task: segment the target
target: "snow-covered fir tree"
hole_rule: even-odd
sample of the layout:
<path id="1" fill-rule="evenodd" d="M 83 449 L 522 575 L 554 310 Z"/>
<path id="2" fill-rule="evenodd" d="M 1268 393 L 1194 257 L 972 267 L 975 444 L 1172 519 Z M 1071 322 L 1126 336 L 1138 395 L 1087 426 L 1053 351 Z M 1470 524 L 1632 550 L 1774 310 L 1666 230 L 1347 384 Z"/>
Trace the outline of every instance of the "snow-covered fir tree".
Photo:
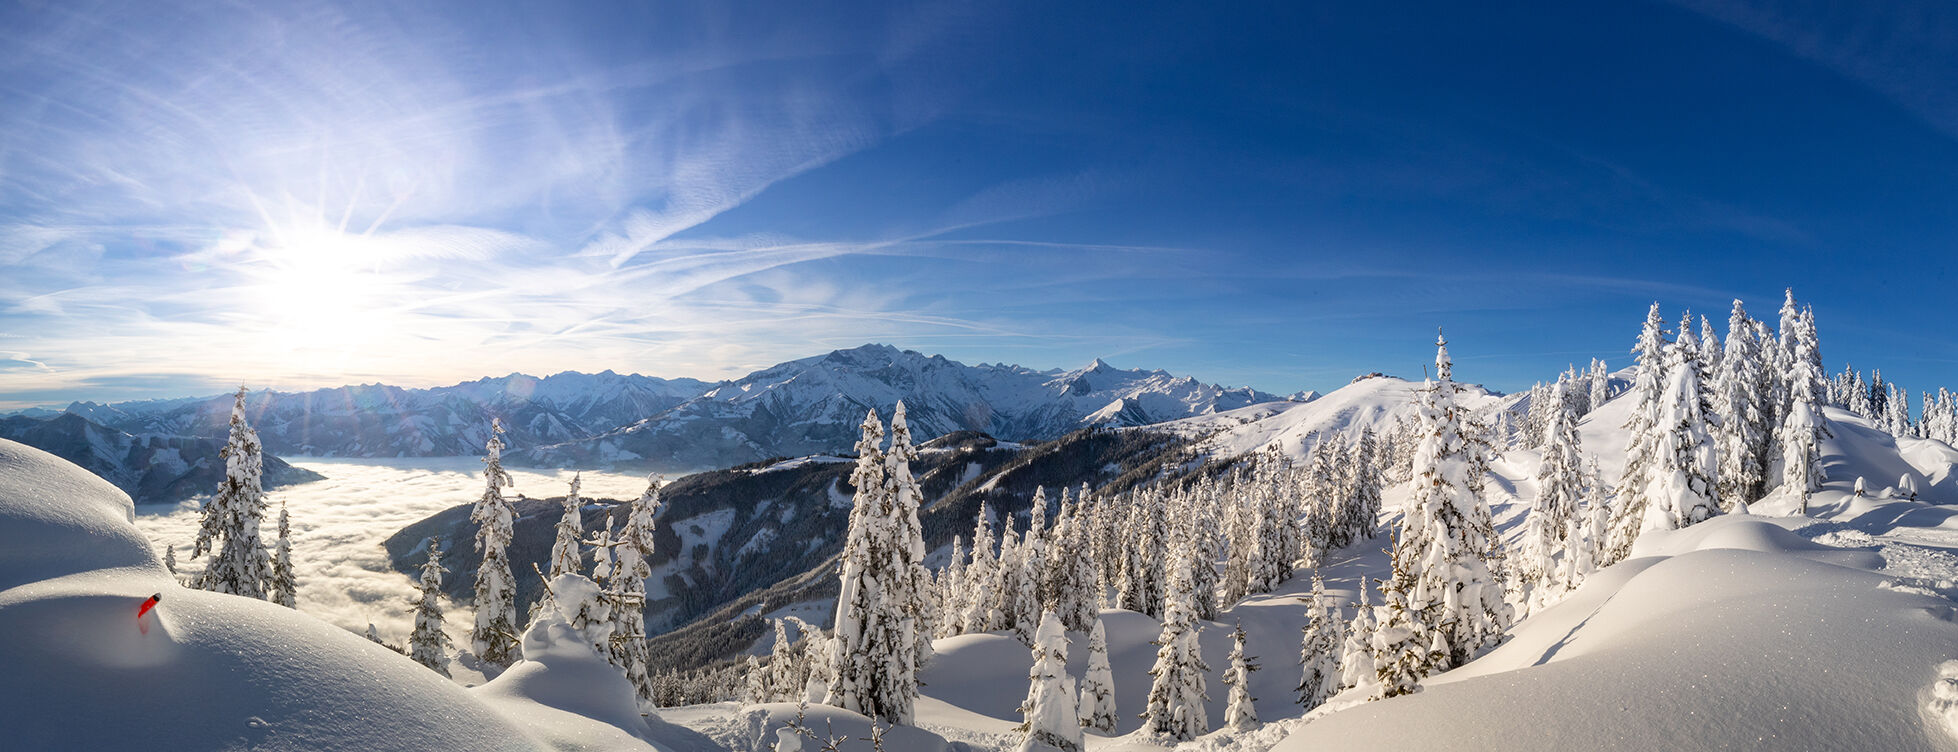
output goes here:
<path id="1" fill-rule="evenodd" d="M 1761 389 L 1764 380 L 1762 355 L 1753 320 L 1747 315 L 1740 300 L 1735 299 L 1730 313 L 1728 337 L 1714 377 L 1712 404 L 1719 421 L 1715 424 L 1717 453 L 1719 457 L 1717 493 L 1730 511 L 1737 504 L 1748 504 L 1759 499 L 1765 489 L 1769 435 Z"/>
<path id="2" fill-rule="evenodd" d="M 475 546 L 482 556 L 475 587 L 475 624 L 471 636 L 472 652 L 487 665 L 507 667 L 520 658 L 515 621 L 515 584 L 507 555 L 507 548 L 513 536 L 514 508 L 503 496 L 501 489 L 513 485 L 511 477 L 501 466 L 500 456 L 502 447 L 500 420 L 493 419 L 484 462 L 485 491 L 472 509 L 471 522 L 477 527 Z"/>
<path id="3" fill-rule="evenodd" d="M 1625 466 L 1617 486 L 1619 491 L 1616 514 L 1600 566 L 1607 566 L 1627 556 L 1643 525 L 1649 500 L 1648 493 L 1651 478 L 1657 464 L 1662 438 L 1660 413 L 1666 382 L 1664 369 L 1667 343 L 1659 303 L 1653 302 L 1634 350 L 1637 370 L 1630 396 L 1634 401 L 1632 413 L 1623 427 L 1628 433 Z"/>
<path id="4" fill-rule="evenodd" d="M 164 560 L 165 566 L 167 571 L 174 576 L 178 574 L 176 558 L 174 551 L 174 545 L 167 545 Z"/>
<path id="5" fill-rule="evenodd" d="M 1049 611 L 1042 614 L 1032 648 L 1034 661 L 1029 673 L 1029 688 L 1027 696 L 1019 709 L 1024 721 L 1018 728 L 1024 735 L 1016 752 L 1079 752 L 1084 748 L 1072 678 L 1067 674 L 1067 644 L 1066 631 L 1056 613 Z"/>
<path id="6" fill-rule="evenodd" d="M 296 575 L 292 562 L 288 511 L 286 503 L 282 500 L 277 522 L 277 538 L 271 563 L 271 578 L 268 584 L 268 599 L 275 603 L 290 608 L 296 608 Z"/>
<path id="7" fill-rule="evenodd" d="M 1350 452 L 1349 461 L 1353 479 L 1346 506 L 1342 512 L 1339 539 L 1342 547 L 1362 538 L 1373 539 L 1377 534 L 1377 523 L 1382 503 L 1382 474 L 1378 463 L 1376 438 L 1373 429 L 1369 426 L 1362 429 Z"/>
<path id="8" fill-rule="evenodd" d="M 924 562 L 926 550 L 918 512 L 923 502 L 923 493 L 910 468 L 917 455 L 907 420 L 905 404 L 900 400 L 895 406 L 890 427 L 890 446 L 883 456 L 886 463 L 884 496 L 891 506 L 892 540 L 898 588 L 893 593 L 902 599 L 901 605 L 912 620 L 914 667 L 920 670 L 928 666 L 934 654 L 931 641 L 934 628 L 933 577 Z"/>
<path id="9" fill-rule="evenodd" d="M 442 576 L 445 571 L 440 562 L 441 552 L 438 539 L 431 537 L 425 543 L 428 553 L 420 572 L 418 597 L 410 602 L 415 618 L 415 626 L 409 642 L 410 658 L 445 677 L 451 676 L 449 670 L 451 642 L 444 629 L 444 616 L 442 604 Z"/>
<path id="10" fill-rule="evenodd" d="M 757 655 L 750 654 L 746 658 L 746 664 L 743 677 L 742 702 L 746 704 L 758 704 L 771 701 L 769 696 L 770 692 L 765 679 L 765 673 Z"/>
<path id="11" fill-rule="evenodd" d="M 650 564 L 656 542 L 657 518 L 661 505 L 661 479 L 655 475 L 649 477 L 647 489 L 630 504 L 626 521 L 611 549 L 612 573 L 606 580 L 605 594 L 611 619 L 611 627 L 607 642 L 606 657 L 614 666 L 618 666 L 635 689 L 642 707 L 653 704 L 655 691 L 654 682 L 649 669 L 650 658 L 645 640 L 645 579 L 651 575 Z"/>
<path id="12" fill-rule="evenodd" d="M 1684 336 L 1667 348 L 1666 386 L 1656 427 L 1659 439 L 1654 449 L 1652 470 L 1647 476 L 1645 496 L 1647 503 L 1640 531 L 1676 529 L 1696 524 L 1720 513 L 1715 481 L 1717 476 L 1717 452 L 1704 411 L 1704 393 L 1701 387 L 1697 346 L 1691 338 Z M 1683 331 L 1688 325 L 1689 319 L 1680 323 Z"/>
<path id="13" fill-rule="evenodd" d="M 1378 628 L 1385 648 L 1377 651 L 1385 697 L 1410 692 L 1421 677 L 1462 664 L 1500 640 L 1511 616 L 1502 585 L 1490 572 L 1489 559 L 1496 543 L 1488 505 L 1468 476 L 1475 468 L 1475 451 L 1464 411 L 1455 400 L 1456 389 L 1445 340 L 1437 340 L 1437 378 L 1423 392 L 1420 409 L 1423 438 L 1414 456 L 1414 485 L 1392 555 L 1392 576 L 1381 586 L 1387 617 Z"/>
<path id="14" fill-rule="evenodd" d="M 1578 517 L 1585 486 L 1576 411 L 1567 401 L 1567 382 L 1558 381 L 1547 398 L 1561 406 L 1548 416 L 1537 478 L 1537 492 L 1526 521 L 1524 544 L 1525 561 L 1521 567 L 1522 573 L 1534 583 L 1536 592 L 1533 602 L 1544 604 L 1567 589 L 1561 578 L 1560 560 L 1568 557 L 1568 538 L 1571 522 Z"/>
<path id="15" fill-rule="evenodd" d="M 1198 619 L 1207 620 L 1216 618 L 1219 608 L 1217 597 L 1218 575 L 1215 565 L 1217 554 L 1217 531 L 1210 513 L 1211 505 L 1194 493 L 1185 492 L 1180 495 L 1177 534 L 1185 542 L 1181 548 L 1187 557 L 1192 574 L 1192 606 Z"/>
<path id="16" fill-rule="evenodd" d="M 1124 550 L 1126 554 L 1118 601 L 1119 607 L 1160 618 L 1164 607 L 1164 585 L 1161 570 L 1165 555 L 1170 552 L 1164 494 L 1161 489 L 1151 488 L 1132 494 L 1124 530 L 1127 536 Z"/>
<path id="17" fill-rule="evenodd" d="M 198 589 L 264 599 L 268 581 L 273 577 L 271 559 L 260 537 L 261 520 L 267 505 L 262 488 L 262 446 L 256 433 L 247 421 L 245 411 L 246 390 L 241 386 L 236 394 L 230 418 L 229 438 L 219 454 L 225 465 L 225 477 L 214 496 L 203 505 L 199 533 L 194 543 L 193 557 L 211 554 L 211 559 L 196 582 Z"/>
<path id="18" fill-rule="evenodd" d="M 1250 690 L 1250 673 L 1261 668 L 1254 662 L 1254 657 L 1247 655 L 1245 642 L 1246 636 L 1241 623 L 1237 623 L 1233 632 L 1233 647 L 1228 659 L 1230 665 L 1221 681 L 1229 687 L 1225 724 L 1231 731 L 1242 732 L 1257 728 L 1260 724 Z"/>
<path id="19" fill-rule="evenodd" d="M 555 529 L 556 535 L 550 558 L 549 577 L 553 579 L 563 574 L 576 573 L 583 571 L 580 545 L 583 537 L 582 522 L 583 501 L 579 494 L 581 483 L 581 474 L 574 474 L 563 502 L 563 513 Z"/>
<path id="20" fill-rule="evenodd" d="M 841 580 L 830 653 L 830 672 L 825 703 L 894 724 L 912 724 L 917 691 L 918 656 L 917 581 L 909 551 L 922 548 L 922 542 L 908 541 L 899 501 L 887 480 L 893 466 L 881 450 L 883 427 L 873 410 L 865 419 L 857 448 L 859 460 L 851 479 L 856 491 L 842 558 Z"/>
<path id="21" fill-rule="evenodd" d="M 1354 689 L 1368 698 L 1380 696 L 1380 674 L 1375 656 L 1378 623 L 1373 606 L 1368 603 L 1368 595 L 1371 589 L 1362 577 L 1359 586 L 1360 601 L 1355 606 L 1355 616 L 1347 625 L 1345 637 L 1340 644 L 1339 663 L 1339 689 Z M 1328 697 L 1337 690 L 1327 690 L 1321 687 L 1321 695 Z"/>
<path id="22" fill-rule="evenodd" d="M 1068 631 L 1087 631 L 1095 620 L 1098 612 L 1098 580 L 1084 496 L 1074 496 L 1069 504 L 1063 507 L 1064 512 L 1058 525 L 1049 558 L 1050 589 L 1054 594 L 1053 608 Z"/>
<path id="23" fill-rule="evenodd" d="M 1173 566 L 1166 595 L 1161 633 L 1155 643 L 1159 646 L 1155 662 L 1149 672 L 1153 678 L 1143 715 L 1145 729 L 1156 736 L 1178 741 L 1188 741 L 1209 731 L 1204 703 L 1209 699 L 1205 689 L 1205 672 L 1209 671 L 1200 654 L 1197 636 L 1202 624 L 1196 620 L 1192 600 L 1190 569 L 1179 562 Z"/>
<path id="24" fill-rule="evenodd" d="M 1030 644 L 1036 627 L 1032 621 L 1034 617 L 1030 612 L 1038 606 L 1033 585 L 1027 579 L 1027 571 L 1022 559 L 1022 548 L 1019 534 L 1008 516 L 1004 521 L 994 589 L 997 598 L 993 611 L 996 628 L 1010 631 L 1025 644 Z"/>
<path id="25" fill-rule="evenodd" d="M 1106 734 L 1113 731 L 1118 719 L 1113 690 L 1113 679 L 1103 622 L 1097 614 L 1090 632 L 1086 668 L 1083 679 L 1079 702 L 1080 725 Z"/>
<path id="26" fill-rule="evenodd" d="M 1589 374 L 1588 387 L 1590 391 L 1588 403 L 1590 410 L 1595 410 L 1603 406 L 1611 398 L 1609 376 L 1605 362 L 1600 359 L 1593 359 Z"/>
<path id="27" fill-rule="evenodd" d="M 990 507 L 983 500 L 975 523 L 970 565 L 966 569 L 965 579 L 967 584 L 963 612 L 960 617 L 962 630 L 969 633 L 986 632 L 1002 628 L 996 619 L 998 602 L 998 561 L 996 557 Z"/>
<path id="28" fill-rule="evenodd" d="M 964 621 L 967 557 L 962 536 L 955 536 L 948 563 L 936 578 L 937 610 L 934 621 L 934 633 L 939 639 L 964 634 Z"/>
<path id="29" fill-rule="evenodd" d="M 1797 499 L 1797 514 L 1806 514 L 1810 495 L 1820 488 L 1823 477 L 1820 459 L 1820 439 L 1830 435 L 1818 404 L 1822 387 L 1821 361 L 1811 313 L 1796 315 L 1793 326 L 1795 331 L 1788 336 L 1791 350 L 1787 363 L 1788 369 L 1786 387 L 1790 402 L 1776 436 L 1780 449 L 1782 470 L 1779 489 Z"/>
<path id="30" fill-rule="evenodd" d="M 1048 500 L 1044 487 L 1037 486 L 1029 506 L 1029 528 L 1021 540 L 1020 551 L 1024 576 L 1033 593 L 1033 601 L 1036 605 L 1030 620 L 1036 622 L 1032 625 L 1037 631 L 1040 604 L 1049 603 L 1052 596 L 1048 579 L 1048 559 L 1050 552 L 1050 533 L 1048 529 Z"/>
<path id="31" fill-rule="evenodd" d="M 1313 575 L 1313 588 L 1306 607 L 1307 623 L 1302 629 L 1300 653 L 1301 678 L 1296 690 L 1299 703 L 1308 711 L 1316 707 L 1338 692 L 1342 684 L 1341 670 L 1342 650 L 1345 642 L 1344 623 L 1339 617 L 1337 608 L 1325 593 L 1323 581 L 1316 570 Z"/>

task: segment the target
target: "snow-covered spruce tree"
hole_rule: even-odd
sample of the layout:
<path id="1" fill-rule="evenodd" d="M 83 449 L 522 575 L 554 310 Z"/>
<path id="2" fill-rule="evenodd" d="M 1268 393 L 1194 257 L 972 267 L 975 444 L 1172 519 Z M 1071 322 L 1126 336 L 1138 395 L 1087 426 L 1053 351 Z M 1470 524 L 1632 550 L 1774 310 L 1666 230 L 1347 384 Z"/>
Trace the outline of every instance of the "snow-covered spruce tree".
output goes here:
<path id="1" fill-rule="evenodd" d="M 268 599 L 275 603 L 290 608 L 296 608 L 296 575 L 292 563 L 289 524 L 289 516 L 285 502 L 282 500 L 277 524 L 278 535 L 271 564 L 271 579 L 268 585 Z"/>
<path id="2" fill-rule="evenodd" d="M 1160 569 L 1170 550 L 1165 506 L 1166 498 L 1163 489 L 1152 487 L 1133 493 L 1126 529 L 1127 536 L 1124 540 L 1127 558 L 1119 596 L 1119 607 L 1161 619 L 1164 607 L 1164 584 Z"/>
<path id="3" fill-rule="evenodd" d="M 1609 566 L 1628 555 L 1646 516 L 1650 479 L 1656 465 L 1661 442 L 1660 411 L 1666 381 L 1664 372 L 1666 339 L 1658 302 L 1653 302 L 1634 350 L 1637 372 L 1631 392 L 1634 408 L 1624 427 L 1629 435 L 1624 469 L 1618 484 L 1619 495 L 1616 513 L 1600 566 Z"/>
<path id="4" fill-rule="evenodd" d="M 240 387 L 236 394 L 230 420 L 229 438 L 219 455 L 225 461 L 226 474 L 215 495 L 203 507 L 199 533 L 194 543 L 193 556 L 213 555 L 197 582 L 198 589 L 264 599 L 268 580 L 272 577 L 271 559 L 260 537 L 260 526 L 266 503 L 262 489 L 262 446 L 256 433 L 247 422 L 245 412 L 246 389 Z"/>
<path id="5" fill-rule="evenodd" d="M 963 631 L 968 633 L 987 632 L 1002 628 L 995 618 L 998 601 L 997 587 L 998 569 L 989 505 L 982 501 L 975 525 L 971 561 L 966 571 L 967 590 L 964 594 L 963 609 L 960 619 Z"/>
<path id="6" fill-rule="evenodd" d="M 1030 615 L 1033 629 L 1037 630 L 1040 609 L 1050 602 L 1051 593 L 1048 578 L 1048 561 L 1051 533 L 1047 528 L 1049 521 L 1047 511 L 1049 501 L 1042 486 L 1037 486 L 1029 506 L 1030 523 L 1026 533 L 1021 540 L 1021 561 L 1027 582 L 1033 593 L 1033 602 L 1037 605 Z"/>
<path id="7" fill-rule="evenodd" d="M 1262 551 L 1265 534 L 1263 527 L 1267 524 L 1283 524 L 1283 520 L 1274 522 L 1266 519 L 1260 491 L 1252 488 L 1245 481 L 1225 484 L 1228 521 L 1227 532 L 1229 548 L 1222 584 L 1222 602 L 1233 605 L 1257 590 L 1260 564 L 1264 555 Z M 1243 480 L 1241 472 L 1235 475 L 1239 481 Z"/>
<path id="8" fill-rule="evenodd" d="M 1240 623 L 1236 624 L 1233 633 L 1233 648 L 1228 658 L 1230 665 L 1222 679 L 1229 688 L 1225 723 L 1227 728 L 1237 732 L 1242 732 L 1257 728 L 1260 724 L 1254 705 L 1255 699 L 1251 694 L 1249 686 L 1251 672 L 1260 669 L 1259 665 L 1253 662 L 1254 658 L 1246 655 L 1245 634 Z"/>
<path id="9" fill-rule="evenodd" d="M 743 677 L 743 685 L 741 701 L 745 704 L 758 704 L 771 701 L 769 689 L 765 677 L 765 672 L 757 656 L 750 653 L 747 657 Z"/>
<path id="10" fill-rule="evenodd" d="M 1419 405 L 1423 437 L 1414 457 L 1414 485 L 1392 553 L 1392 577 L 1382 587 L 1387 616 L 1379 628 L 1379 663 L 1385 697 L 1411 692 L 1421 677 L 1462 664 L 1499 642 L 1511 616 L 1502 585 L 1490 572 L 1489 559 L 1496 542 L 1488 506 L 1468 477 L 1475 464 L 1464 412 L 1454 399 L 1457 390 L 1444 340 L 1437 340 L 1437 381 L 1430 382 Z"/>
<path id="11" fill-rule="evenodd" d="M 1590 410 L 1595 410 L 1605 405 L 1611 397 L 1610 388 L 1610 379 L 1606 364 L 1603 360 L 1593 358 L 1588 375 L 1589 398 L 1588 402 Z"/>
<path id="12" fill-rule="evenodd" d="M 1794 366 L 1794 339 L 1799 328 L 1800 310 L 1793 297 L 1791 288 L 1785 288 L 1783 304 L 1779 309 L 1778 326 L 1775 339 L 1763 339 L 1764 350 L 1770 350 L 1772 367 L 1768 371 L 1771 383 L 1768 405 L 1772 408 L 1768 417 L 1768 425 L 1778 426 L 1785 421 L 1790 406 L 1789 373 Z M 1767 346 L 1769 342 L 1775 343 L 1771 349 Z"/>
<path id="13" fill-rule="evenodd" d="M 1184 492 L 1178 533 L 1185 542 L 1183 546 L 1192 574 L 1192 606 L 1198 619 L 1207 620 L 1216 618 L 1219 608 L 1217 597 L 1218 575 L 1215 565 L 1217 557 L 1217 532 L 1207 503 L 1202 503 L 1196 493 Z"/>
<path id="14" fill-rule="evenodd" d="M 555 529 L 556 535 L 550 558 L 549 577 L 553 579 L 560 575 L 583 572 L 580 543 L 583 536 L 582 515 L 583 500 L 579 497 L 581 474 L 574 474 L 563 502 L 563 513 Z"/>
<path id="15" fill-rule="evenodd" d="M 176 558 L 174 551 L 174 545 L 167 545 L 164 560 L 167 571 L 174 576 L 178 574 Z"/>
<path id="16" fill-rule="evenodd" d="M 1302 629 L 1300 656 L 1301 680 L 1296 689 L 1299 702 L 1308 712 L 1338 692 L 1342 685 L 1341 668 L 1341 651 L 1345 640 L 1344 623 L 1339 617 L 1337 608 L 1325 594 L 1323 581 L 1316 570 L 1313 575 L 1313 590 L 1306 608 L 1308 622 Z"/>
<path id="17" fill-rule="evenodd" d="M 883 428 L 874 411 L 866 416 L 857 448 L 859 460 L 851 481 L 856 491 L 842 558 L 841 580 L 830 652 L 831 668 L 825 703 L 893 724 L 911 724 L 917 692 L 918 643 L 912 563 L 905 552 L 910 543 L 900 539 L 899 505 L 886 478 L 891 466 L 880 450 Z"/>
<path id="18" fill-rule="evenodd" d="M 1719 419 L 1715 427 L 1719 462 L 1717 487 L 1719 496 L 1729 510 L 1758 500 L 1764 490 L 1767 464 L 1765 452 L 1767 427 L 1763 410 L 1764 397 L 1760 392 L 1762 381 L 1762 356 L 1753 321 L 1745 311 L 1740 300 L 1735 299 L 1730 313 L 1728 337 L 1714 377 L 1712 405 Z"/>
<path id="19" fill-rule="evenodd" d="M 965 601 L 967 558 L 963 536 L 955 536 L 949 560 L 937 578 L 935 615 L 933 635 L 941 638 L 963 634 L 963 616 Z"/>
<path id="20" fill-rule="evenodd" d="M 437 539 L 430 537 L 425 543 L 429 555 L 422 567 L 419 582 L 419 596 L 410 603 L 415 616 L 415 626 L 409 642 L 410 658 L 445 677 L 451 676 L 449 670 L 451 641 L 444 629 L 444 615 L 442 605 L 442 576 L 445 571 L 440 562 L 441 551 Z"/>
<path id="21" fill-rule="evenodd" d="M 477 526 L 475 546 L 482 555 L 475 588 L 475 623 L 471 637 L 473 653 L 486 664 L 507 668 L 519 658 L 515 619 L 515 585 L 506 550 L 513 536 L 514 508 L 502 495 L 502 488 L 513 485 L 511 477 L 501 466 L 500 455 L 503 446 L 500 420 L 493 419 L 490 436 L 486 444 L 485 471 L 486 489 L 471 511 L 471 522 Z"/>
<path id="22" fill-rule="evenodd" d="M 934 583 L 932 574 L 924 562 L 926 551 L 919 514 L 923 493 L 910 468 L 917 455 L 907 421 L 905 404 L 900 400 L 895 406 L 891 423 L 890 446 L 884 457 L 887 466 L 884 476 L 886 487 L 884 495 L 891 506 L 893 555 L 898 559 L 895 564 L 897 589 L 891 592 L 901 598 L 901 605 L 912 620 L 914 666 L 918 671 L 928 666 L 934 655 L 932 644 L 934 605 L 933 601 Z"/>
<path id="23" fill-rule="evenodd" d="M 1332 436 L 1320 435 L 1309 454 L 1307 467 L 1309 495 L 1312 512 L 1305 533 L 1305 545 L 1315 551 L 1325 551 L 1340 545 L 1335 539 L 1334 521 L 1332 511 L 1345 495 L 1334 464 L 1343 454 L 1337 441 Z M 1264 587 L 1260 590 L 1267 590 L 1279 584 L 1281 569 L 1288 573 L 1293 562 L 1280 551 L 1273 552 L 1279 555 L 1267 559 Z M 1266 514 L 1280 520 L 1288 519 L 1290 515 L 1278 516 L 1270 506 L 1276 493 L 1265 494 L 1268 505 Z M 1276 484 L 1260 483 L 1260 487 L 1269 489 Z M 1268 531 L 1280 526 L 1267 526 Z"/>
<path id="24" fill-rule="evenodd" d="M 800 700 L 806 681 L 806 667 L 801 665 L 805 659 L 789 636 L 785 619 L 773 619 L 772 623 L 773 629 L 773 640 L 770 657 L 767 666 L 768 673 L 767 684 L 769 689 L 767 697 L 769 702 L 794 702 Z"/>
<path id="25" fill-rule="evenodd" d="M 1027 572 L 1022 559 L 1022 548 L 1019 535 L 1009 516 L 1003 520 L 1003 530 L 995 584 L 996 602 L 993 612 L 993 619 L 999 629 L 1010 631 L 1025 644 L 1030 644 L 1036 627 L 1032 620 L 1034 616 L 1030 613 L 1036 606 L 1032 585 L 1027 580 Z"/>
<path id="26" fill-rule="evenodd" d="M 649 668 L 650 658 L 645 640 L 645 579 L 651 575 L 650 563 L 656 540 L 657 518 L 661 505 L 659 476 L 649 476 L 647 489 L 631 503 L 625 524 L 616 543 L 611 547 L 612 573 L 606 582 L 606 593 L 612 624 L 607 640 L 606 658 L 622 671 L 635 689 L 642 707 L 653 704 L 655 686 Z"/>
<path id="27" fill-rule="evenodd" d="M 1098 615 L 1099 588 L 1086 511 L 1083 507 L 1085 498 L 1078 496 L 1065 509 L 1050 556 L 1049 571 L 1055 596 L 1054 608 L 1068 631 L 1088 631 Z"/>
<path id="28" fill-rule="evenodd" d="M 1797 514 L 1807 515 L 1810 495 L 1820 488 L 1823 477 L 1820 459 L 1820 440 L 1830 435 L 1818 405 L 1822 379 L 1821 362 L 1811 313 L 1796 316 L 1794 333 L 1789 337 L 1792 349 L 1788 362 L 1787 387 L 1790 403 L 1776 437 L 1781 449 L 1782 473 L 1780 487 L 1798 500 Z"/>
<path id="29" fill-rule="evenodd" d="M 1709 319 L 1702 315 L 1700 322 L 1700 342 L 1697 350 L 1700 358 L 1701 378 L 1703 384 L 1712 384 L 1723 357 L 1721 343 Z"/>
<path id="30" fill-rule="evenodd" d="M 1180 560 L 1174 563 L 1165 600 L 1162 630 L 1155 643 L 1159 646 L 1155 662 L 1149 672 L 1153 679 L 1142 716 L 1145 728 L 1155 735 L 1177 741 L 1188 741 L 1207 732 L 1209 728 L 1204 703 L 1209 699 L 1205 690 L 1205 673 L 1210 669 L 1203 661 L 1199 652 L 1198 633 L 1201 627 L 1192 608 L 1191 574 Z"/>
<path id="31" fill-rule="evenodd" d="M 1338 688 L 1333 690 L 1321 689 L 1322 696 L 1329 697 L 1340 689 L 1358 689 L 1361 694 L 1369 698 L 1381 696 L 1379 673 L 1374 650 L 1378 622 L 1375 617 L 1375 608 L 1368 603 L 1369 587 L 1364 576 L 1359 583 L 1360 600 L 1355 606 L 1355 616 L 1348 624 L 1344 640 L 1340 643 Z"/>
<path id="32" fill-rule="evenodd" d="M 1670 530 L 1696 524 L 1720 513 L 1715 482 L 1717 475 L 1716 450 L 1704 411 L 1704 393 L 1701 389 L 1697 347 L 1690 337 L 1682 337 L 1667 349 L 1667 381 L 1657 428 L 1661 431 L 1645 496 L 1648 501 L 1641 531 Z M 1680 324 L 1684 330 L 1689 320 Z"/>
<path id="33" fill-rule="evenodd" d="M 1066 631 L 1056 614 L 1047 610 L 1042 616 L 1032 648 L 1034 661 L 1029 674 L 1029 691 L 1020 709 L 1024 722 L 1016 728 L 1024 734 L 1017 752 L 1079 752 L 1084 748 L 1072 678 L 1067 673 L 1067 644 Z"/>
<path id="34" fill-rule="evenodd" d="M 1563 580 L 1560 562 L 1571 557 L 1570 546 L 1583 542 L 1568 539 L 1572 521 L 1578 518 L 1585 487 L 1576 412 L 1567 402 L 1566 383 L 1561 381 L 1554 386 L 1550 399 L 1565 404 L 1549 416 L 1543 443 L 1544 450 L 1537 477 L 1537 493 L 1526 521 L 1523 575 L 1535 584 L 1531 607 L 1544 605 L 1558 598 L 1576 584 Z"/>
<path id="35" fill-rule="evenodd" d="M 1344 530 L 1343 539 L 1349 543 L 1363 538 L 1372 539 L 1377 536 L 1377 523 L 1382 503 L 1382 475 L 1378 462 L 1376 438 L 1371 426 L 1363 428 L 1353 447 L 1349 460 L 1353 474 L 1353 488 L 1342 516 Z"/>
<path id="36" fill-rule="evenodd" d="M 1081 726 L 1104 733 L 1113 732 L 1117 722 L 1117 710 L 1113 693 L 1113 679 L 1103 623 L 1097 614 L 1090 634 L 1086 667 L 1079 702 L 1079 714 Z"/>

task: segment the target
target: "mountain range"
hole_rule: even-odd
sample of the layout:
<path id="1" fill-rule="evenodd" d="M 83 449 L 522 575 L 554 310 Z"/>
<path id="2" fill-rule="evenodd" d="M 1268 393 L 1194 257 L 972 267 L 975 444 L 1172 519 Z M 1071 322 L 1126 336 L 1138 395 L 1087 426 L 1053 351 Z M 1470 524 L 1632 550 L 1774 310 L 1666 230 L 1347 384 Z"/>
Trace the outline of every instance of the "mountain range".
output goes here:
<path id="1" fill-rule="evenodd" d="M 864 414 L 874 408 L 887 419 L 897 401 L 905 401 L 913 434 L 921 440 L 969 429 L 1008 441 L 1049 440 L 1089 426 L 1136 426 L 1224 412 L 1256 404 L 1312 398 L 1311 392 L 1283 397 L 1247 388 L 1229 388 L 1158 370 L 1123 370 L 1097 360 L 1078 370 L 1036 370 L 1004 363 L 971 365 L 886 345 L 864 345 L 780 364 L 720 383 L 625 374 L 565 372 L 542 378 L 517 374 L 422 390 L 374 383 L 303 392 L 259 391 L 247 396 L 247 411 L 269 454 L 307 456 L 366 457 L 468 456 L 482 453 L 492 417 L 502 419 L 510 463 L 552 467 L 613 467 L 677 472 L 718 468 L 771 458 L 848 452 L 855 443 Z M 219 438 L 225 434 L 232 398 L 223 396 L 114 403 L 75 402 L 62 411 L 129 435 Z M 39 410 L 15 417 L 41 419 L 57 414 Z"/>

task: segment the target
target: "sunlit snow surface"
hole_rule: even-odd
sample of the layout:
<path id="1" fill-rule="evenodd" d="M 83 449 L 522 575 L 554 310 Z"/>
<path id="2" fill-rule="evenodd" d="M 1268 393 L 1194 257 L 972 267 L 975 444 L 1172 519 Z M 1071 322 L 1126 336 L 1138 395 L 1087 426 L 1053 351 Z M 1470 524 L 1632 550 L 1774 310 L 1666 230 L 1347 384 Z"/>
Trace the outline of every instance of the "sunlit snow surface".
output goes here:
<path id="1" fill-rule="evenodd" d="M 320 473 L 326 479 L 273 491 L 263 533 L 269 543 L 276 534 L 277 507 L 282 501 L 289 507 L 299 610 L 344 628 L 362 633 L 371 622 L 385 640 L 403 643 L 413 626 L 407 603 L 416 593 L 412 579 L 391 569 L 381 542 L 405 526 L 451 506 L 475 502 L 485 488 L 480 457 L 392 459 L 324 459 L 286 458 L 294 464 Z M 160 557 L 166 544 L 176 546 L 180 574 L 187 576 L 202 569 L 203 561 L 188 558 L 199 525 L 198 499 L 178 505 L 145 505 L 136 507 L 136 526 L 151 539 Z M 508 468 L 516 484 L 505 496 L 554 497 L 564 495 L 574 471 Z M 580 494 L 587 498 L 634 499 L 644 491 L 648 482 L 644 475 L 584 472 Z M 474 617 L 464 604 L 451 604 L 446 622 L 453 637 L 462 637 Z"/>

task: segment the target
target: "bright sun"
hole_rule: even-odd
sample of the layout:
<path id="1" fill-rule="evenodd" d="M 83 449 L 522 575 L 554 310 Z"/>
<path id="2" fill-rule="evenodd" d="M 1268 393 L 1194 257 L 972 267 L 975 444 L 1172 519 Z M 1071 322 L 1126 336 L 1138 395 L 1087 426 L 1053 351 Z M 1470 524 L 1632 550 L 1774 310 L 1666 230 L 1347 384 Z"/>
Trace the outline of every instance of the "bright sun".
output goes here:
<path id="1" fill-rule="evenodd" d="M 268 239 L 257 248 L 260 263 L 253 280 L 259 312 L 264 313 L 272 340 L 297 351 L 317 355 L 344 354 L 385 333 L 386 321 L 380 309 L 385 284 L 381 266 L 385 258 L 381 243 L 372 238 L 328 229 L 289 229 Z"/>

